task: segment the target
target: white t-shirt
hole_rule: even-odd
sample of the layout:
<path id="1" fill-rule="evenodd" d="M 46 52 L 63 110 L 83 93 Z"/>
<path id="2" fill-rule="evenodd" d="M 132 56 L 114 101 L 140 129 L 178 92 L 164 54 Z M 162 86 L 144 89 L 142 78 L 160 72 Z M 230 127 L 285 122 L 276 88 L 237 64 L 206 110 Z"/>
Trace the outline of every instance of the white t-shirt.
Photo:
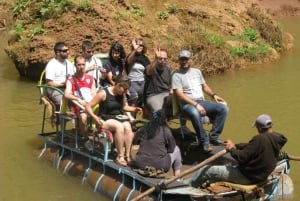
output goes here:
<path id="1" fill-rule="evenodd" d="M 90 68 L 91 66 L 95 64 L 97 65 L 97 69 L 93 70 L 88 72 L 87 74 L 91 75 L 95 78 L 93 79 L 96 79 L 98 82 L 100 77 L 101 79 L 101 75 L 100 68 L 103 68 L 101 60 L 94 56 L 93 55 L 90 59 L 86 59 L 86 69 Z M 98 76 L 97 74 L 98 72 Z"/>
<path id="2" fill-rule="evenodd" d="M 74 65 L 68 60 L 63 61 L 65 62 L 61 62 L 54 58 L 52 58 L 48 63 L 46 66 L 45 73 L 45 78 L 49 80 L 51 80 L 56 83 L 62 83 L 66 81 L 67 77 L 74 75 L 75 71 L 76 71 Z"/>
<path id="3" fill-rule="evenodd" d="M 204 100 L 204 94 L 202 89 L 202 85 L 206 83 L 203 76 L 200 70 L 195 68 L 191 68 L 186 72 L 178 71 L 173 74 L 172 79 L 172 87 L 173 89 L 182 88 L 184 94 L 190 98 L 194 100 Z"/>

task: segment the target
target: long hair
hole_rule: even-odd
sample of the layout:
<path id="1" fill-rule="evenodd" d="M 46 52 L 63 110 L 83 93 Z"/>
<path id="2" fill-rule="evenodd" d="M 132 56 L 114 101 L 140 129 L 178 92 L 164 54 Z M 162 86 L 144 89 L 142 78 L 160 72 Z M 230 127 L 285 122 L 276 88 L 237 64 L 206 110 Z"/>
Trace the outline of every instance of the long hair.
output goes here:
<path id="1" fill-rule="evenodd" d="M 110 48 L 109 53 L 109 61 L 113 64 L 117 62 L 113 59 L 112 52 L 114 51 L 119 53 L 120 55 L 120 61 L 117 61 L 118 66 L 119 65 L 122 65 L 122 61 L 125 60 L 126 56 L 126 54 L 124 48 L 121 44 L 117 42 L 113 42 Z"/>
<path id="2" fill-rule="evenodd" d="M 167 118 L 164 110 L 160 110 L 158 111 L 153 113 L 152 118 L 149 123 L 145 125 L 145 130 L 144 135 L 146 135 L 147 136 L 143 136 L 147 139 L 151 139 L 157 135 L 158 133 L 159 135 L 159 131 L 161 128 L 164 129 L 167 127 L 168 127 L 167 120 Z"/>

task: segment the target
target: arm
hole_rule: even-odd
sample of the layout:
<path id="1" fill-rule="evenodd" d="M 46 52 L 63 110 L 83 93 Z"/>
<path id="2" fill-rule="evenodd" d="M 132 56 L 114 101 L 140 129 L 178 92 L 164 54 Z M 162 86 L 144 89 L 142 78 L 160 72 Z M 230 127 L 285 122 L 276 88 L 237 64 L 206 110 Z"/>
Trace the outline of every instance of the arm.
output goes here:
<path id="1" fill-rule="evenodd" d="M 244 146 L 246 144 L 244 144 L 242 149 L 240 149 L 239 145 L 236 145 L 235 148 L 230 149 L 229 152 L 230 152 L 232 157 L 236 159 L 238 162 L 238 163 L 242 165 L 247 163 L 250 159 L 257 156 L 261 151 L 260 147 L 264 147 L 265 146 L 260 138 L 254 137 L 253 137 L 251 141 Z"/>
<path id="2" fill-rule="evenodd" d="M 105 92 L 106 91 L 102 90 L 97 93 L 96 94 L 90 102 L 85 105 L 85 109 L 88 115 L 90 115 L 95 121 L 99 126 L 102 126 L 104 122 L 102 119 L 95 114 L 94 113 L 92 108 L 96 105 L 105 100 L 106 96 Z"/>
<path id="3" fill-rule="evenodd" d="M 63 88 L 67 85 L 66 84 L 65 82 L 61 83 L 56 83 L 52 80 L 46 79 L 46 84 L 50 86 L 59 88 Z"/>
<path id="4" fill-rule="evenodd" d="M 195 106 L 196 109 L 199 110 L 200 114 L 203 116 L 207 115 L 206 114 L 206 110 L 197 102 L 193 100 L 184 94 L 182 88 L 177 88 L 175 91 L 176 94 L 179 99 L 184 102 L 192 105 Z"/>
<path id="5" fill-rule="evenodd" d="M 130 65 L 133 63 L 135 54 L 136 52 L 137 47 L 138 49 L 138 45 L 136 43 L 135 39 L 133 39 L 132 42 L 133 49 L 129 55 L 128 56 L 126 60 L 127 64 Z"/>
<path id="6" fill-rule="evenodd" d="M 112 79 L 113 75 L 111 71 L 110 70 L 107 74 L 107 78 L 110 83 L 112 86 L 116 84 L 115 83 Z"/>
<path id="7" fill-rule="evenodd" d="M 202 86 L 204 92 L 214 99 L 216 102 L 225 102 L 225 100 L 219 96 L 214 92 L 213 91 L 205 82 Z"/>
<path id="8" fill-rule="evenodd" d="M 69 100 L 73 101 L 77 101 L 79 104 L 84 105 L 87 103 L 79 97 L 75 96 L 72 92 L 72 84 L 70 80 L 67 80 L 66 84 L 66 88 L 64 93 L 64 97 Z"/>
<path id="9" fill-rule="evenodd" d="M 155 48 L 154 51 L 155 51 L 155 55 L 156 55 L 154 60 L 150 63 L 150 66 L 149 64 L 146 70 L 146 74 L 148 75 L 152 75 L 154 71 L 157 64 L 157 61 L 160 56 L 160 48 Z"/>

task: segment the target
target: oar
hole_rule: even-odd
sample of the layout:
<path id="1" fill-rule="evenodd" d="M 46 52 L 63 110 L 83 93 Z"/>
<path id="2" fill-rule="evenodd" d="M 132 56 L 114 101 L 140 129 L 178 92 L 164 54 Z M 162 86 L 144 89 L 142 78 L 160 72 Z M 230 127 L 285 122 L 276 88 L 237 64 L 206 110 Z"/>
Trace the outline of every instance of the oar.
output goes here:
<path id="1" fill-rule="evenodd" d="M 300 156 L 295 156 L 287 154 L 288 159 L 291 160 L 300 161 Z"/>
<path id="2" fill-rule="evenodd" d="M 73 100 L 71 101 L 83 110 L 85 110 L 85 107 L 78 102 L 79 101 Z"/>
<path id="3" fill-rule="evenodd" d="M 132 201 L 137 201 L 150 194 L 154 191 L 155 191 L 158 186 L 162 186 L 162 185 L 166 186 L 171 183 L 184 176 L 191 173 L 208 164 L 218 158 L 224 155 L 227 151 L 225 150 L 226 149 L 222 150 L 210 157 L 198 164 L 194 166 L 187 170 L 186 170 L 179 175 L 172 178 L 161 183 L 159 181 L 159 184 L 150 188 L 146 191 L 140 194 L 131 200 Z"/>

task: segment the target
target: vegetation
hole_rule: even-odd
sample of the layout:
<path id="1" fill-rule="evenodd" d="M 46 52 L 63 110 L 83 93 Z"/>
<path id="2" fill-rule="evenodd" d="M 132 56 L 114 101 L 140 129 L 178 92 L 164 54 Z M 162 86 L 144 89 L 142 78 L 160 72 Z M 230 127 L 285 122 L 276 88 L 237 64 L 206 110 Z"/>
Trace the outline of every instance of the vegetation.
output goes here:
<path id="1" fill-rule="evenodd" d="M 168 9 L 168 13 L 173 14 L 175 14 L 179 12 L 177 6 L 175 4 L 171 4 L 170 6 L 169 4 L 167 11 Z"/>
<path id="2" fill-rule="evenodd" d="M 258 59 L 258 57 L 266 56 L 270 51 L 268 47 L 264 44 L 259 42 L 256 42 L 258 35 L 257 31 L 255 29 L 249 28 L 245 28 L 245 29 L 242 34 L 232 37 L 233 40 L 239 40 L 239 46 L 231 47 L 230 46 L 230 51 L 231 55 L 241 57 L 243 56 L 250 59 L 252 61 L 254 61 Z"/>
<path id="3" fill-rule="evenodd" d="M 164 11 L 161 11 L 158 16 L 160 18 L 158 19 L 164 20 L 168 19 L 169 15 L 168 12 Z"/>
<path id="4" fill-rule="evenodd" d="M 247 11 L 250 17 L 251 16 L 255 21 L 254 25 L 259 31 L 261 36 L 266 42 L 270 43 L 271 47 L 275 48 L 278 51 L 282 51 L 284 46 L 283 43 L 282 32 L 279 27 L 278 23 L 276 23 L 266 15 L 262 9 L 256 6 L 252 6 L 252 8 Z"/>
<path id="5" fill-rule="evenodd" d="M 5 51 L 25 65 L 28 61 L 35 62 L 29 65 L 39 65 L 43 69 L 45 63 L 52 55 L 52 46 L 57 39 L 66 41 L 72 51 L 70 56 L 81 51 L 80 46 L 81 41 L 88 39 L 94 41 L 96 52 L 107 52 L 112 41 L 119 41 L 125 48 L 128 54 L 132 38 L 142 37 L 148 47 L 148 55 L 152 60 L 153 54 L 153 47 L 157 46 L 168 49 L 170 57 L 169 64 L 175 68 L 178 64 L 176 55 L 180 49 L 189 49 L 193 54 L 193 60 L 197 67 L 201 68 L 204 74 L 210 75 L 224 72 L 229 69 L 239 68 L 241 61 L 254 62 L 271 54 L 275 50 L 280 51 L 284 50 L 284 42 L 282 38 L 282 32 L 277 24 L 262 10 L 249 2 L 238 2 L 231 0 L 214 2 L 193 0 L 192 4 L 187 4 L 183 1 L 171 1 L 173 2 L 155 0 L 151 1 L 115 0 L 106 1 L 102 0 L 40 0 L 36 1 L 26 0 L 16 0 L 12 10 L 15 24 L 11 27 L 11 33 L 10 45 Z M 36 51 L 34 50 L 45 51 L 42 56 Z M 232 7 L 232 2 L 236 2 L 236 6 Z M 32 47 L 38 44 L 40 48 Z M 29 52 L 36 55 L 28 55 Z"/>

